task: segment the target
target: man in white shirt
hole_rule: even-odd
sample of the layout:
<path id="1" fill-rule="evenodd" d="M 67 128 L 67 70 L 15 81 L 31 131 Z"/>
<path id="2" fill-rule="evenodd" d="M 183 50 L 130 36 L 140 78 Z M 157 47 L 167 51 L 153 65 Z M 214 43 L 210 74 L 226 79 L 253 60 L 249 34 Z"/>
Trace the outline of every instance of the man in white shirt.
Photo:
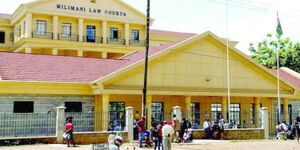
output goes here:
<path id="1" fill-rule="evenodd" d="M 162 142 L 164 150 L 171 150 L 171 146 L 172 136 L 174 132 L 174 131 L 173 127 L 167 124 L 166 121 L 164 121 L 162 131 L 162 138 L 163 136 Z"/>
<path id="2" fill-rule="evenodd" d="M 204 121 L 203 128 L 205 131 L 207 138 L 208 139 L 212 138 L 211 137 L 211 128 L 210 121 L 211 120 L 207 119 Z"/>

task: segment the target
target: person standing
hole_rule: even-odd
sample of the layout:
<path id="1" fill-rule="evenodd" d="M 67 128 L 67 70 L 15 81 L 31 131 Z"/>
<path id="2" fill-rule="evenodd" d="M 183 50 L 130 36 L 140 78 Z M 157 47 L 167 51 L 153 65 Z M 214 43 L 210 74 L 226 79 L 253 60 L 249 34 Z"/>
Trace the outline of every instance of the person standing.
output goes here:
<path id="1" fill-rule="evenodd" d="M 300 133 L 300 117 L 298 117 L 300 116 L 296 117 L 295 121 L 296 119 L 296 132 L 297 140 L 299 143 Z"/>
<path id="2" fill-rule="evenodd" d="M 66 124 L 65 125 L 65 129 L 67 144 L 68 147 L 70 147 L 70 144 L 72 141 L 73 147 L 75 147 L 75 143 L 73 137 L 73 130 L 74 128 L 72 123 L 72 119 L 68 119 Z"/>
<path id="3" fill-rule="evenodd" d="M 204 121 L 203 128 L 205 131 L 207 139 L 210 139 L 211 137 L 211 126 L 210 121 L 211 120 L 207 119 Z"/>
<path id="4" fill-rule="evenodd" d="M 158 150 L 160 150 L 160 145 L 162 145 L 162 129 L 164 124 L 163 120 L 162 122 L 159 122 L 161 123 L 157 126 L 158 134 Z M 163 146 L 162 146 L 162 150 L 164 150 Z"/>
<path id="5" fill-rule="evenodd" d="M 141 117 L 143 118 L 137 122 L 139 129 L 138 128 L 139 134 L 139 147 L 142 148 L 143 147 L 142 142 L 143 144 L 143 139 L 145 135 L 146 130 L 145 127 L 145 117 Z"/>
<path id="6" fill-rule="evenodd" d="M 172 126 L 168 125 L 166 121 L 164 121 L 162 131 L 162 137 L 163 137 L 162 141 L 164 150 L 171 150 L 171 146 L 172 136 L 174 132 L 174 130 Z"/>
<path id="7" fill-rule="evenodd" d="M 179 142 L 178 138 L 179 126 L 179 120 L 177 119 L 175 113 L 173 116 L 172 126 L 174 130 L 173 139 L 174 137 L 174 142 Z"/>
<path id="8" fill-rule="evenodd" d="M 185 131 L 187 128 L 187 123 L 185 118 L 183 118 L 180 124 L 179 138 L 180 142 L 184 142 L 183 138 Z"/>
<path id="9" fill-rule="evenodd" d="M 220 137 L 222 141 L 224 138 L 224 126 L 225 120 L 224 120 L 222 115 L 220 115 L 219 118 L 219 123 L 220 133 Z"/>

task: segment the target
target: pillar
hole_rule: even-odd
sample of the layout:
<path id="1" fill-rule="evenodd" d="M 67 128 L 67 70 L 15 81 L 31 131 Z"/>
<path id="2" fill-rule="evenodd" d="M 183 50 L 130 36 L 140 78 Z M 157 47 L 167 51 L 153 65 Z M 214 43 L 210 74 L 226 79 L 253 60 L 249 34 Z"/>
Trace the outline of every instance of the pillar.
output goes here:
<path id="1" fill-rule="evenodd" d="M 133 112 L 133 107 L 126 107 L 126 127 L 128 134 L 128 139 L 129 141 L 133 141 L 134 139 L 133 123 L 133 114 L 134 110 Z"/>
<path id="2" fill-rule="evenodd" d="M 127 46 L 129 46 L 130 36 L 130 30 L 129 32 L 130 28 L 129 30 L 129 25 L 130 24 L 126 23 L 124 25 L 125 34 L 124 32 L 125 44 Z"/>
<path id="3" fill-rule="evenodd" d="M 283 115 L 283 120 L 287 122 L 288 123 L 289 123 L 289 119 L 288 104 L 288 99 L 286 98 L 284 98 L 282 99 L 283 103 L 282 101 L 283 105 L 283 113 L 284 117 Z"/>
<path id="4" fill-rule="evenodd" d="M 109 116 L 109 94 L 102 94 L 102 130 L 106 130 L 109 124 L 110 119 Z"/>
<path id="5" fill-rule="evenodd" d="M 25 22 L 26 20 L 25 34 L 26 39 L 27 38 L 31 37 L 32 33 L 32 13 L 27 13 L 26 15 Z"/>
<path id="6" fill-rule="evenodd" d="M 146 100 L 146 101 L 147 117 L 146 115 L 147 123 L 147 129 L 150 129 L 151 128 L 151 124 L 152 110 L 152 95 L 147 95 Z"/>
<path id="7" fill-rule="evenodd" d="M 79 19 L 78 20 L 78 36 L 79 36 L 78 40 L 81 42 L 83 41 L 83 19 L 81 18 Z"/>
<path id="8" fill-rule="evenodd" d="M 252 119 L 255 119 L 255 126 L 258 127 L 259 127 L 260 123 L 260 116 L 261 118 L 260 113 L 260 104 L 261 98 L 257 97 L 255 97 L 254 100 L 254 112 L 255 116 L 253 117 L 256 117 Z"/>
<path id="9" fill-rule="evenodd" d="M 31 53 L 32 51 L 32 49 L 30 48 L 25 48 L 25 53 Z"/>
<path id="10" fill-rule="evenodd" d="M 101 99 L 102 101 L 102 95 L 97 95 L 95 96 L 94 105 L 94 114 L 95 112 L 94 117 L 95 122 L 94 125 L 95 123 L 94 127 L 94 131 L 101 131 L 101 125 L 103 124 L 101 124 L 102 106 L 101 101 L 102 103 Z M 104 129 L 106 129 L 105 127 Z"/>
<path id="11" fill-rule="evenodd" d="M 102 33 L 103 43 L 107 43 L 107 21 L 102 21 Z"/>
<path id="12" fill-rule="evenodd" d="M 78 50 L 77 53 L 78 58 L 79 57 L 83 57 L 83 50 Z"/>
<path id="13" fill-rule="evenodd" d="M 58 55 L 58 49 L 56 48 L 52 48 L 52 55 Z"/>
<path id="14" fill-rule="evenodd" d="M 107 52 L 102 52 L 101 54 L 101 58 L 105 58 L 106 60 L 107 56 Z"/>
<path id="15" fill-rule="evenodd" d="M 63 140 L 63 136 L 62 136 L 64 132 L 65 118 L 65 111 L 66 107 L 60 106 L 55 109 L 57 109 L 56 122 L 56 136 L 57 140 L 56 138 L 57 143 L 63 144 L 64 138 Z"/>
<path id="16" fill-rule="evenodd" d="M 52 20 L 53 22 L 53 28 L 52 26 L 53 30 L 52 33 L 53 31 L 53 39 L 56 40 L 57 40 L 58 32 L 58 16 L 53 16 Z"/>
<path id="17" fill-rule="evenodd" d="M 190 108 L 191 102 L 191 96 L 186 96 L 185 99 L 185 106 L 186 106 L 185 110 L 186 116 L 185 116 L 187 120 L 191 120 L 191 108 L 190 110 L 191 106 Z"/>
<path id="18" fill-rule="evenodd" d="M 225 120 L 228 120 L 227 116 L 228 110 L 228 102 L 227 97 L 222 97 L 222 103 L 221 101 L 222 105 L 221 103 L 222 107 L 222 115 Z"/>
<path id="19" fill-rule="evenodd" d="M 176 117 L 179 121 L 180 123 L 182 119 L 182 115 L 181 108 L 180 106 L 176 106 L 174 107 L 173 108 L 173 112 L 176 116 Z"/>
<path id="20" fill-rule="evenodd" d="M 268 108 L 266 107 L 262 107 L 264 108 L 260 108 L 260 112 L 262 116 L 262 121 L 261 128 L 265 130 L 264 131 L 265 139 L 269 139 L 269 124 L 268 120 L 269 122 L 268 118 L 269 120 L 268 115 Z"/>

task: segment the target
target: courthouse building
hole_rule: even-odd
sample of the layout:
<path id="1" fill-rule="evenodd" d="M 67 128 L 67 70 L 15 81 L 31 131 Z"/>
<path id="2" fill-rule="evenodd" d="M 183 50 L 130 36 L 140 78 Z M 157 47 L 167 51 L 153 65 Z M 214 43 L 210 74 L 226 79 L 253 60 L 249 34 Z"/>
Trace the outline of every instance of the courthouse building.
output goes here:
<path id="1" fill-rule="evenodd" d="M 39 0 L 22 5 L 12 14 L 0 14 L 0 113 L 42 113 L 53 112 L 57 106 L 67 106 L 66 112 L 84 112 L 123 111 L 128 106 L 134 107 L 135 119 L 139 119 L 141 114 L 145 41 L 146 33 L 146 15 L 119 0 Z M 172 111 L 172 107 L 180 105 L 183 112 L 212 112 L 210 116 L 213 121 L 218 114 L 224 114 L 225 119 L 228 108 L 227 89 L 226 54 L 226 40 L 213 33 L 207 32 L 199 34 L 151 30 L 150 37 L 150 47 L 147 102 L 149 123 L 151 115 L 158 119 L 166 119 L 162 114 Z M 277 84 L 276 73 L 262 66 L 235 48 L 236 42 L 232 40 L 229 44 L 230 56 L 230 78 L 231 98 L 230 105 L 232 119 L 239 123 L 252 118 L 259 118 L 255 115 L 242 115 L 242 111 L 253 112 L 258 111 L 260 107 L 267 107 L 270 112 L 274 112 L 277 101 Z M 280 89 L 284 120 L 292 120 L 289 111 L 297 111 L 293 106 L 300 97 L 300 75 L 284 67 L 281 71 Z M 185 115 L 190 119 L 198 119 L 201 123 L 209 116 L 199 113 Z M 116 116 L 112 112 L 110 119 Z M 274 119 L 274 114 L 270 113 L 270 117 Z M 150 23 L 155 23 L 153 18 Z"/>

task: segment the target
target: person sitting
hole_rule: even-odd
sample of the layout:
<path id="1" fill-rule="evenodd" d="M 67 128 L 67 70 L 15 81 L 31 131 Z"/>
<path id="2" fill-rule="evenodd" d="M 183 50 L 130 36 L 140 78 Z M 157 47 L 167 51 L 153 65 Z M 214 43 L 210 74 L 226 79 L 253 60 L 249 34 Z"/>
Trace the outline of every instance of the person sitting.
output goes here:
<path id="1" fill-rule="evenodd" d="M 111 125 L 109 125 L 107 130 L 110 131 L 114 131 L 114 127 L 112 123 L 109 124 Z"/>
<path id="2" fill-rule="evenodd" d="M 211 138 L 211 126 L 210 121 L 211 120 L 207 119 L 204 121 L 203 128 L 204 129 L 206 134 L 206 138 L 209 139 Z"/>
<path id="3" fill-rule="evenodd" d="M 220 127 L 218 123 L 219 122 L 214 122 L 214 124 L 212 128 L 212 138 L 215 139 L 220 139 Z"/>
<path id="4" fill-rule="evenodd" d="M 194 128 L 192 129 L 199 129 L 199 124 L 196 120 L 194 123 Z"/>
<path id="5" fill-rule="evenodd" d="M 287 135 L 288 127 L 285 121 L 284 121 L 278 126 L 278 130 L 277 139 L 280 139 L 287 140 Z"/>
<path id="6" fill-rule="evenodd" d="M 184 143 L 188 143 L 192 142 L 193 138 L 192 134 L 192 130 L 190 129 L 188 129 L 185 133 L 183 139 L 184 139 Z"/>

